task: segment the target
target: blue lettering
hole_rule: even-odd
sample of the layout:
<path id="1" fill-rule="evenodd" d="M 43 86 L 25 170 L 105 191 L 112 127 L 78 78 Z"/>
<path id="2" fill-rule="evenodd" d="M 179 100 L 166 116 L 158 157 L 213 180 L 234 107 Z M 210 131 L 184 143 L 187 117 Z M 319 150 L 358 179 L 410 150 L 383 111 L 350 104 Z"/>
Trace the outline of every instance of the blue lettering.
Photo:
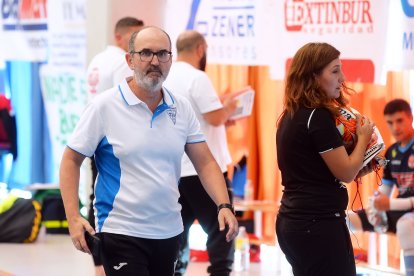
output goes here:
<path id="1" fill-rule="evenodd" d="M 403 46 L 402 44 L 403 49 L 408 50 L 408 49 L 413 50 L 413 32 L 410 32 L 408 35 L 405 31 L 403 34 Z"/>
<path id="2" fill-rule="evenodd" d="M 224 15 L 220 17 L 220 21 L 219 25 L 220 29 L 219 33 L 221 37 L 227 36 L 226 35 L 226 26 L 225 22 L 226 16 Z"/>
<path id="3" fill-rule="evenodd" d="M 212 18 L 211 35 L 214 37 L 235 37 L 235 36 L 239 37 L 254 36 L 254 16 L 250 15 L 239 15 L 235 16 L 223 15 L 213 15 Z"/>
<path id="4" fill-rule="evenodd" d="M 216 36 L 218 35 L 215 30 L 216 30 L 217 27 L 216 27 L 218 23 L 218 18 L 217 16 L 213 16 L 213 25 L 211 31 L 212 36 Z"/>
<path id="5" fill-rule="evenodd" d="M 412 5 L 410 5 L 409 0 L 401 0 L 401 2 L 403 10 L 407 17 L 414 17 L 414 6 Z"/>
<path id="6" fill-rule="evenodd" d="M 3 19 L 13 18 L 14 19 L 18 19 L 18 11 L 19 5 L 18 0 L 3 0 L 1 10 L 2 8 L 2 15 Z"/>
<path id="7" fill-rule="evenodd" d="M 243 27 L 245 26 L 243 21 L 244 17 L 241 15 L 240 14 L 237 18 L 237 26 L 238 34 L 240 37 L 244 37 L 245 36 L 244 31 L 245 28 Z"/>
<path id="8" fill-rule="evenodd" d="M 255 36 L 254 31 L 254 16 L 250 15 L 247 15 L 247 36 Z"/>

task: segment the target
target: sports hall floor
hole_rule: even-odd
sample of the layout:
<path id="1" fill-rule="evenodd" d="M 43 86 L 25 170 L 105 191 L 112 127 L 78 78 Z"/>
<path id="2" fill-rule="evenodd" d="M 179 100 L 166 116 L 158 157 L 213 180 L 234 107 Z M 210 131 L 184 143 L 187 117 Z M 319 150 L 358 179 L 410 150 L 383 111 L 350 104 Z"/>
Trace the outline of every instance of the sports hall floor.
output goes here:
<path id="1" fill-rule="evenodd" d="M 31 244 L 12 244 L 0 243 L 0 276 L 93 276 L 94 273 L 92 260 L 90 256 L 75 250 L 68 235 L 54 235 L 41 233 L 35 243 Z M 276 247 L 270 246 L 261 246 L 261 263 L 251 263 L 249 271 L 240 272 L 233 272 L 231 276 L 288 276 L 292 275 L 287 264 Z M 189 276 L 198 276 L 209 275 L 206 273 L 207 263 L 203 262 L 191 262 L 186 275 Z M 403 275 L 381 272 L 371 272 L 361 264 L 357 266 L 359 275 L 368 276 L 382 276 Z"/>

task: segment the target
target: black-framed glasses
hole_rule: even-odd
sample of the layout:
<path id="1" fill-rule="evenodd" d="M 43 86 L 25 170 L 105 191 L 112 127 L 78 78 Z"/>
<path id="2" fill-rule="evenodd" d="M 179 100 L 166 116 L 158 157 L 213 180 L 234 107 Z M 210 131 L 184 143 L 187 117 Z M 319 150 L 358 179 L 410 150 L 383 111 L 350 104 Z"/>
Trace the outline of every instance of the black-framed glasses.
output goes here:
<path id="1" fill-rule="evenodd" d="M 137 51 L 130 51 L 130 54 L 138 54 L 142 62 L 151 62 L 155 54 L 155 56 L 157 56 L 159 62 L 168 62 L 170 59 L 172 55 L 172 52 L 167 50 L 162 50 L 155 52 L 152 51 L 148 49 L 143 49 L 145 50 Z"/>

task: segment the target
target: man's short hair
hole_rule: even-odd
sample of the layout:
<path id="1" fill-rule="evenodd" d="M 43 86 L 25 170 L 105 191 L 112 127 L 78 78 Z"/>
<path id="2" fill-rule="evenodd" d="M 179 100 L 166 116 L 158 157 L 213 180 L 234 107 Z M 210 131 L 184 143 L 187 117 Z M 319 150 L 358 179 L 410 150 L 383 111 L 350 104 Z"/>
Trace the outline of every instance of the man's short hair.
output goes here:
<path id="1" fill-rule="evenodd" d="M 399 112 L 403 111 L 410 115 L 412 115 L 411 107 L 409 103 L 406 100 L 402 99 L 394 99 L 387 103 L 385 107 L 384 108 L 384 115 L 391 115 L 397 112 Z"/>
<path id="2" fill-rule="evenodd" d="M 183 32 L 177 37 L 176 44 L 177 53 L 189 51 L 191 51 L 201 43 L 205 43 L 205 39 L 204 36 L 200 33 L 194 30 L 188 30 Z"/>
<path id="3" fill-rule="evenodd" d="M 124 17 L 117 21 L 117 22 L 114 29 L 115 33 L 116 33 L 130 27 L 139 27 L 144 26 L 144 22 L 134 17 Z"/>

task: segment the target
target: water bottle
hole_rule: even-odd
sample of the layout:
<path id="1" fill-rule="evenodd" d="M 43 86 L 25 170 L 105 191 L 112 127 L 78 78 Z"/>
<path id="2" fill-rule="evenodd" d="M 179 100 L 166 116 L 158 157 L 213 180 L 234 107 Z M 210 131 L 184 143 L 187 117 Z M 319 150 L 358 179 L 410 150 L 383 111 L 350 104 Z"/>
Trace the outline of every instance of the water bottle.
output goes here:
<path id="1" fill-rule="evenodd" d="M 248 270 L 250 265 L 250 256 L 249 249 L 250 251 L 249 239 L 247 234 L 246 229 L 244 226 L 240 226 L 242 227 L 239 227 L 239 233 L 235 240 L 235 251 L 234 266 L 234 270 L 238 272 Z"/>
<path id="2" fill-rule="evenodd" d="M 378 220 L 377 221 L 373 226 L 375 231 L 378 233 L 386 233 L 388 229 L 388 220 L 385 211 L 379 211 L 375 209 L 374 204 L 374 200 L 375 196 L 378 196 L 378 192 L 374 192 L 374 197 L 370 197 L 369 200 L 369 204 L 370 204 L 372 209 L 376 212 L 375 216 Z"/>
<path id="3" fill-rule="evenodd" d="M 253 201 L 254 199 L 254 194 L 252 181 L 249 179 L 247 179 L 245 184 L 244 191 L 244 200 L 247 201 Z"/>

